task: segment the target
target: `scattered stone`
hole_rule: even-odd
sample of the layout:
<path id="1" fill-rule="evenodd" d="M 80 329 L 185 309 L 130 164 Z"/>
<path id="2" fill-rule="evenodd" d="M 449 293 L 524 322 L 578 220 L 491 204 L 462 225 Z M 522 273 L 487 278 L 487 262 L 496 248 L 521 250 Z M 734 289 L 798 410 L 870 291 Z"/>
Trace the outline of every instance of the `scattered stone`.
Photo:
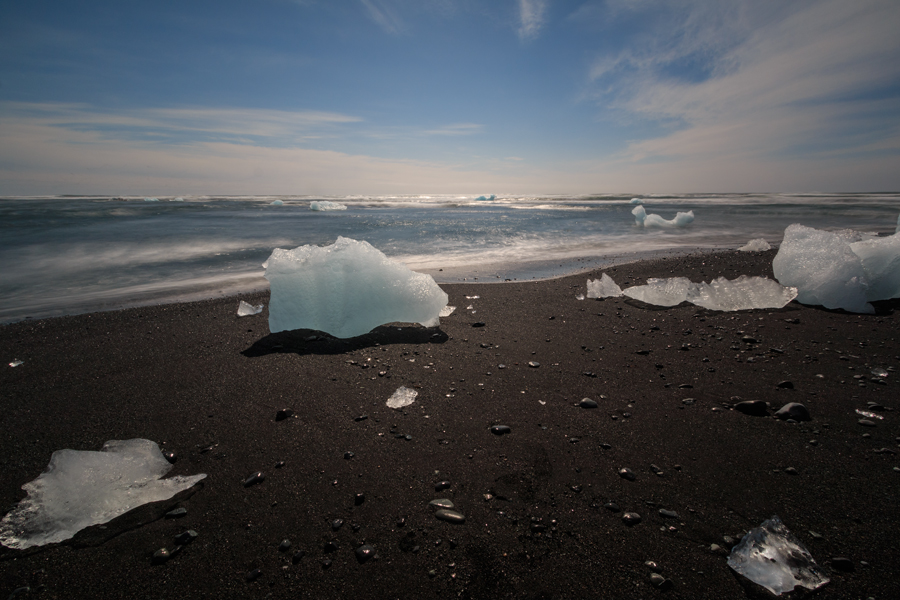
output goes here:
<path id="1" fill-rule="evenodd" d="M 435 512 L 435 517 L 440 520 L 451 523 L 456 524 L 462 524 L 465 522 L 465 518 L 462 514 L 452 510 L 444 509 L 440 509 Z"/>
<path id="2" fill-rule="evenodd" d="M 289 418 L 294 415 L 294 410 L 287 408 L 276 411 L 275 421 L 281 421 Z"/>
<path id="3" fill-rule="evenodd" d="M 164 564 L 169 560 L 170 556 L 170 552 L 165 548 L 159 548 L 153 555 L 151 560 L 151 564 L 155 565 Z"/>
<path id="4" fill-rule="evenodd" d="M 635 481 L 636 477 L 634 473 L 631 469 L 627 468 L 620 468 L 618 471 L 619 476 L 629 481 Z"/>
<path id="5" fill-rule="evenodd" d="M 511 433 L 511 427 L 504 425 L 495 425 L 490 428 L 491 433 L 498 435 L 502 435 Z"/>
<path id="6" fill-rule="evenodd" d="M 660 567 L 653 561 L 649 560 L 644 562 L 644 564 L 651 572 L 656 573 L 660 573 L 661 571 Z"/>
<path id="7" fill-rule="evenodd" d="M 485 323 L 483 322 L 476 322 L 472 324 L 472 327 L 476 327 L 476 328 L 485 326 Z"/>
<path id="8" fill-rule="evenodd" d="M 352 459 L 355 455 L 352 451 L 348 451 L 344 453 L 344 459 L 348 460 Z"/>
<path id="9" fill-rule="evenodd" d="M 358 506 L 362 505 L 365 501 L 365 494 L 361 493 L 357 493 L 354 497 L 354 506 Z"/>
<path id="10" fill-rule="evenodd" d="M 278 548 L 278 552 L 287 552 L 292 546 L 291 540 L 285 539 L 279 544 Z"/>
<path id="11" fill-rule="evenodd" d="M 660 509 L 659 512 L 660 516 L 667 518 L 678 519 L 679 515 L 674 511 L 664 509 Z"/>
<path id="12" fill-rule="evenodd" d="M 634 512 L 627 512 L 623 514 L 622 519 L 625 524 L 629 526 L 635 525 L 641 522 L 641 518 L 639 514 Z"/>
<path id="13" fill-rule="evenodd" d="M 375 556 L 375 550 L 371 545 L 365 544 L 355 549 L 355 554 L 357 561 L 361 564 L 366 562 Z"/>
<path id="14" fill-rule="evenodd" d="M 768 407 L 764 401 L 760 400 L 756 400 L 754 401 L 742 401 L 734 405 L 734 409 L 744 414 L 752 416 L 767 416 L 768 412 Z"/>
<path id="15" fill-rule="evenodd" d="M 859 425 L 867 427 L 876 427 L 876 423 L 873 421 L 866 419 L 859 419 L 858 422 Z"/>
<path id="16" fill-rule="evenodd" d="M 672 585 L 671 581 L 667 579 L 658 573 L 652 573 L 650 576 L 650 581 L 653 586 L 659 589 L 669 589 Z"/>
<path id="17" fill-rule="evenodd" d="M 367 415 L 361 415 L 356 417 L 353 419 L 357 422 L 363 421 L 369 418 L 368 417 Z"/>
<path id="18" fill-rule="evenodd" d="M 804 405 L 794 402 L 786 404 L 774 414 L 780 419 L 785 420 L 792 419 L 796 421 L 811 421 L 811 417 L 809 411 Z"/>
<path id="19" fill-rule="evenodd" d="M 175 536 L 175 540 L 176 544 L 183 546 L 189 544 L 195 540 L 199 535 L 196 531 L 192 530 L 188 530 Z"/>
<path id="20" fill-rule="evenodd" d="M 682 403 L 686 405 L 692 405 L 696 402 L 695 398 L 686 398 L 682 400 Z"/>
<path id="21" fill-rule="evenodd" d="M 430 506 L 441 509 L 451 509 L 455 508 L 455 504 L 449 499 L 443 498 L 435 499 L 429 502 Z"/>
<path id="22" fill-rule="evenodd" d="M 606 502 L 608 503 L 604 504 L 604 508 L 612 512 L 620 512 L 620 507 L 614 502 Z"/>
<path id="23" fill-rule="evenodd" d="M 277 469 L 279 469 L 285 466 L 285 461 L 277 461 L 274 466 Z"/>
<path id="24" fill-rule="evenodd" d="M 171 464 L 175 464 L 177 460 L 177 455 L 173 452 L 164 452 L 163 455 L 166 460 Z"/>
<path id="25" fill-rule="evenodd" d="M 245 577 L 247 582 L 253 582 L 257 580 L 262 574 L 261 569 L 257 568 L 248 572 Z"/>
<path id="26" fill-rule="evenodd" d="M 261 472 L 256 472 L 243 481 L 243 487 L 249 487 L 256 484 L 261 482 L 265 480 L 265 475 Z"/>
<path id="27" fill-rule="evenodd" d="M 336 540 L 332 540 L 324 544 L 323 549 L 325 553 L 330 553 L 335 552 L 340 548 Z"/>
<path id="28" fill-rule="evenodd" d="M 338 531 L 343 526 L 344 522 L 342 519 L 336 519 L 331 522 L 331 527 L 333 531 Z"/>
<path id="29" fill-rule="evenodd" d="M 321 564 L 324 571 L 328 569 L 332 566 L 333 562 L 331 559 L 325 558 L 321 560 Z"/>
<path id="30" fill-rule="evenodd" d="M 295 552 L 292 557 L 292 564 L 297 564 L 304 558 L 306 554 L 304 550 L 300 550 L 296 552 Z"/>
<path id="31" fill-rule="evenodd" d="M 181 518 L 187 515 L 187 508 L 180 507 L 170 511 L 165 514 L 165 518 L 173 519 L 177 518 Z"/>
<path id="32" fill-rule="evenodd" d="M 535 361 L 529 361 L 528 364 L 528 366 L 532 368 L 536 368 L 540 367 L 540 363 Z"/>
<path id="33" fill-rule="evenodd" d="M 435 485 L 435 491 L 438 492 L 442 491 L 451 487 L 451 483 L 448 481 L 442 481 L 436 484 Z"/>
<path id="34" fill-rule="evenodd" d="M 799 474 L 796 468 L 792 467 L 788 467 L 783 471 L 786 473 L 792 475 L 797 475 Z"/>
<path id="35" fill-rule="evenodd" d="M 785 380 L 780 382 L 776 385 L 777 388 L 782 389 L 794 389 L 794 385 L 791 381 Z"/>
<path id="36" fill-rule="evenodd" d="M 598 408 L 598 403 L 590 398 L 583 398 L 579 403 L 580 408 L 591 409 Z"/>
<path id="37" fill-rule="evenodd" d="M 855 569 L 853 564 L 851 560 L 843 557 L 835 557 L 831 559 L 831 565 L 834 569 L 845 572 L 853 572 Z"/>

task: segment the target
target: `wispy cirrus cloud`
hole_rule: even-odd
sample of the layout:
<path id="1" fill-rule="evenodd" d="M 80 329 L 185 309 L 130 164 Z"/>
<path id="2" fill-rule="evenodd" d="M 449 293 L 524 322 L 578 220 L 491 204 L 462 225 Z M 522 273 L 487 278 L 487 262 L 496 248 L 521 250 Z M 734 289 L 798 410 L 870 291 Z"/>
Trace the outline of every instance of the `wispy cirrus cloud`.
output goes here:
<path id="1" fill-rule="evenodd" d="M 547 0 L 519 0 L 519 17 L 520 25 L 518 31 L 519 38 L 524 41 L 535 38 L 539 35 L 541 29 L 544 25 L 546 16 L 547 6 Z"/>
<path id="2" fill-rule="evenodd" d="M 381 0 L 360 0 L 365 7 L 371 19 L 381 27 L 386 33 L 393 34 L 401 32 L 404 28 L 404 24 L 394 9 L 388 3 Z"/>
<path id="3" fill-rule="evenodd" d="M 443 126 L 439 128 L 425 131 L 424 133 L 431 135 L 456 136 L 463 136 L 477 134 L 482 132 L 484 128 L 482 124 L 468 123 L 460 123 Z"/>

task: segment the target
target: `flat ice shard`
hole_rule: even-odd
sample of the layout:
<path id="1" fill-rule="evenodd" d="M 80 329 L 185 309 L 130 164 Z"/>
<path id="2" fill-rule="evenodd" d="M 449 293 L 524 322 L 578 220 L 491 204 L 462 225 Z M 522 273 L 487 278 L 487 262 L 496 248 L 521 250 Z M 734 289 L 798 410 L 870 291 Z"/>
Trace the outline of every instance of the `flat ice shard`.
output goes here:
<path id="1" fill-rule="evenodd" d="M 242 300 L 239 305 L 237 316 L 241 317 L 246 316 L 250 316 L 255 315 L 261 313 L 264 307 L 264 304 L 256 305 L 252 305 Z"/>
<path id="2" fill-rule="evenodd" d="M 661 306 L 675 306 L 687 300 L 688 294 L 694 285 L 687 277 L 677 277 L 675 278 L 649 278 L 646 285 L 630 287 L 624 290 L 622 294 L 646 303 Z"/>
<path id="3" fill-rule="evenodd" d="M 771 245 L 763 238 L 757 238 L 751 240 L 745 245 L 737 249 L 740 251 L 749 252 L 757 252 L 766 251 L 771 249 Z"/>
<path id="4" fill-rule="evenodd" d="M 447 317 L 449 316 L 455 311 L 456 307 L 447 305 L 448 306 L 445 306 L 440 310 L 439 317 Z"/>
<path id="5" fill-rule="evenodd" d="M 693 285 L 687 296 L 687 300 L 693 304 L 712 310 L 725 311 L 733 311 L 772 308 L 781 308 L 785 306 L 797 297 L 798 292 L 797 288 L 783 286 L 777 282 L 763 277 L 751 277 L 742 275 L 734 280 L 728 280 L 724 277 L 720 277 L 708 283 L 702 282 Z"/>
<path id="6" fill-rule="evenodd" d="M 601 298 L 622 296 L 623 292 L 620 287 L 616 284 L 612 278 L 604 272 L 599 280 L 587 280 L 587 298 Z"/>
<path id="7" fill-rule="evenodd" d="M 693 211 L 683 212 L 677 212 L 675 218 L 668 220 L 656 214 L 647 214 L 645 209 L 642 205 L 638 205 L 632 210 L 632 214 L 635 216 L 636 224 L 646 228 L 672 228 L 683 227 L 693 222 L 694 218 Z"/>
<path id="8" fill-rule="evenodd" d="M 324 247 L 308 245 L 289 250 L 276 249 L 263 265 L 266 269 L 265 276 L 270 282 L 269 326 L 272 333 L 303 328 L 324 331 L 341 339 L 365 334 L 380 325 L 393 322 L 416 322 L 428 327 L 438 326 L 440 310 L 447 305 L 448 297 L 429 275 L 413 272 L 401 263 L 392 260 L 366 242 L 339 237 L 334 244 Z"/>
<path id="9" fill-rule="evenodd" d="M 833 232 L 818 230 L 797 224 L 793 224 L 786 228 L 783 241 L 773 261 L 774 275 L 782 285 L 796 287 L 799 291 L 797 300 L 804 304 L 821 305 L 831 309 L 840 308 L 855 313 L 874 313 L 874 309 L 868 302 L 869 283 L 861 258 L 851 249 L 851 243 L 861 241 L 860 234 L 848 230 Z"/>
<path id="10" fill-rule="evenodd" d="M 328 201 L 314 201 L 310 203 L 310 209 L 314 211 L 333 211 L 346 210 L 347 206 L 339 203 Z"/>
<path id="11" fill-rule="evenodd" d="M 727 562 L 733 570 L 777 595 L 793 590 L 797 585 L 813 590 L 829 582 L 808 551 L 784 525 L 776 515 L 750 531 L 732 551 Z"/>
<path id="12" fill-rule="evenodd" d="M 401 386 L 394 393 L 387 401 L 386 404 L 389 408 L 396 409 L 404 407 L 413 404 L 418 393 L 417 391 Z"/>
<path id="13" fill-rule="evenodd" d="M 141 505 L 168 499 L 205 478 L 205 474 L 160 479 L 172 468 L 155 442 L 143 439 L 107 441 L 99 452 L 65 449 L 53 452 L 47 469 L 38 478 L 21 486 L 29 495 L 0 521 L 0 543 L 9 548 L 22 549 L 67 540 L 86 527 L 107 522 Z"/>

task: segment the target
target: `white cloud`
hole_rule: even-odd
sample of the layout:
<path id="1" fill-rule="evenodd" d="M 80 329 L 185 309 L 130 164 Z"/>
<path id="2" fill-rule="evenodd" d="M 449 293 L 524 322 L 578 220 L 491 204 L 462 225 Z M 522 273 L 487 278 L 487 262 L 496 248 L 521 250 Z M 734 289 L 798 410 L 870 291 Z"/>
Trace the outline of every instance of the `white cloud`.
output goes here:
<path id="1" fill-rule="evenodd" d="M 479 133 L 483 130 L 483 125 L 471 123 L 460 123 L 445 126 L 437 129 L 429 130 L 425 131 L 426 134 L 433 135 L 456 136 L 460 136 L 471 135 Z"/>
<path id="2" fill-rule="evenodd" d="M 537 37 L 544 24 L 547 5 L 546 0 L 519 0 L 519 14 L 520 26 L 518 32 L 519 36 L 523 41 Z"/>
<path id="3" fill-rule="evenodd" d="M 391 6 L 382 0 L 361 0 L 362 4 L 366 7 L 370 16 L 386 33 L 393 34 L 398 33 L 403 30 L 404 24 Z"/>

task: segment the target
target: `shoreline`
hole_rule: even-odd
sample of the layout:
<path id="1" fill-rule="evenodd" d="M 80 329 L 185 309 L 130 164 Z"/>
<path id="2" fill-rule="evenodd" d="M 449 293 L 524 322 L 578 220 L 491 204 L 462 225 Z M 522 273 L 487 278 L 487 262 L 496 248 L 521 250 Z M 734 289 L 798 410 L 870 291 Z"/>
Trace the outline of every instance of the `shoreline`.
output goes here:
<path id="1" fill-rule="evenodd" d="M 575 300 L 587 280 L 607 271 L 621 287 L 651 277 L 685 276 L 695 281 L 746 274 L 771 277 L 772 252 L 728 251 L 645 260 L 543 281 L 440 284 L 457 310 L 436 329 L 393 324 L 345 341 L 306 331 L 268 334 L 267 314 L 237 318 L 238 300 L 268 304 L 267 292 L 13 323 L 0 328 L 0 399 L 3 417 L 1 493 L 7 508 L 25 496 L 19 487 L 42 473 L 55 449 L 98 450 L 107 440 L 146 438 L 179 456 L 171 475 L 208 474 L 197 493 L 173 504 L 188 509 L 183 519 L 157 519 L 91 546 L 64 544 L 25 554 L 0 549 L 0 596 L 26 586 L 47 598 L 270 597 L 539 598 L 616 597 L 728 598 L 755 597 L 755 590 L 726 566 L 728 544 L 776 513 L 832 579 L 815 598 L 890 597 L 900 594 L 893 557 L 898 551 L 897 453 L 896 370 L 883 379 L 870 374 L 875 367 L 900 369 L 899 300 L 877 303 L 878 315 L 855 315 L 792 303 L 784 308 L 724 313 L 691 306 L 651 307 L 629 299 Z M 200 537 L 164 565 L 151 565 L 153 553 L 190 528 Z M 438 521 L 427 503 L 449 497 L 467 519 L 462 525 Z M 791 425 L 770 416 L 787 401 L 804 403 L 813 420 Z M 386 408 L 385 401 L 401 385 L 418 391 L 415 403 L 401 410 Z M 767 401 L 769 417 L 753 417 L 733 409 L 738 399 Z M 654 587 L 645 561 L 653 561 L 672 587 L 665 592 Z M 858 423 L 871 401 L 881 405 L 872 428 Z M 378 557 L 360 565 L 353 551 L 365 542 Z M 621 518 L 628 511 L 641 514 L 642 522 L 628 527 Z M 246 488 L 241 482 L 259 470 L 267 479 Z M 601 405 L 593 410 L 576 406 L 586 396 Z M 510 435 L 494 436 L 489 427 L 509 425 Z M 294 417 L 276 422 L 277 410 L 293 409 Z M 838 557 L 850 559 L 853 572 L 840 571 Z M 627 466 L 637 477 L 631 482 L 616 473 Z M 277 549 L 285 538 L 293 545 L 287 553 Z"/>

